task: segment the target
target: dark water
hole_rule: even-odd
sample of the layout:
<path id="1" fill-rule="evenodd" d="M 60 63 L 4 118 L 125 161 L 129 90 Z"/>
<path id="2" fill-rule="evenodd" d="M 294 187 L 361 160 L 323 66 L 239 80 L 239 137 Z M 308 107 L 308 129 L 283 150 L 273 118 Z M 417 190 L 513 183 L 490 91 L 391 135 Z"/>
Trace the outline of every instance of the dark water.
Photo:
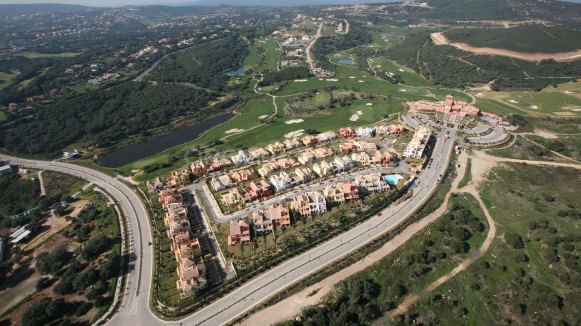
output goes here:
<path id="1" fill-rule="evenodd" d="M 236 115 L 232 113 L 228 113 L 204 121 L 198 124 L 177 129 L 165 135 L 153 136 L 149 137 L 143 142 L 132 144 L 116 150 L 99 158 L 99 163 L 106 167 L 117 168 L 142 159 L 155 155 L 168 149 L 188 142 L 193 140 L 199 136 L 204 132 L 214 127 L 227 121 Z"/>

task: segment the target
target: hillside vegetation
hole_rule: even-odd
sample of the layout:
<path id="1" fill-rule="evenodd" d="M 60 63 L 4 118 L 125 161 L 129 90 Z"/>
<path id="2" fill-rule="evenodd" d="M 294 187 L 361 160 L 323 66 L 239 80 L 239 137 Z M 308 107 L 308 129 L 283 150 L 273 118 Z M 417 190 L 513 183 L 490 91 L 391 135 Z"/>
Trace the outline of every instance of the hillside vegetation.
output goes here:
<path id="1" fill-rule="evenodd" d="M 162 82 L 187 82 L 195 84 L 198 86 L 215 90 L 223 90 L 229 77 L 225 72 L 229 69 L 237 67 L 241 63 L 248 51 L 246 44 L 240 36 L 236 35 L 235 36 L 210 43 L 204 45 L 196 48 L 171 55 L 159 64 L 149 77 L 150 80 Z"/>
<path id="2" fill-rule="evenodd" d="M 85 93 L 48 106 L 33 115 L 15 120 L 0 127 L 0 146 L 14 152 L 32 155 L 40 154 L 47 155 L 58 155 L 61 150 L 71 145 L 80 143 L 101 147 L 107 146 L 133 135 L 147 134 L 147 130 L 168 125 L 175 118 L 194 113 L 207 106 L 213 95 L 204 90 L 169 84 L 155 86 L 145 83 L 130 82 L 105 92 L 99 90 Z"/>
<path id="3" fill-rule="evenodd" d="M 538 24 L 524 25 L 512 28 L 488 29 L 482 29 L 478 28 L 470 29 L 453 29 L 444 33 L 451 42 L 457 42 L 466 43 L 475 47 L 481 47 L 500 48 L 514 51 L 536 53 L 534 52 L 547 53 L 554 53 L 574 51 L 581 48 L 581 32 L 567 29 L 550 27 Z"/>
<path id="4" fill-rule="evenodd" d="M 413 69 L 418 73 L 437 84 L 441 84 L 449 87 L 462 88 L 477 84 L 485 84 L 493 81 L 492 88 L 496 90 L 526 89 L 539 90 L 549 85 L 568 82 L 581 74 L 581 61 L 577 61 L 566 63 L 557 62 L 553 60 L 544 60 L 538 63 L 519 60 L 502 56 L 475 55 L 448 45 L 435 45 L 427 32 L 417 32 L 409 35 L 404 41 L 389 49 L 384 53 L 388 58 Z"/>

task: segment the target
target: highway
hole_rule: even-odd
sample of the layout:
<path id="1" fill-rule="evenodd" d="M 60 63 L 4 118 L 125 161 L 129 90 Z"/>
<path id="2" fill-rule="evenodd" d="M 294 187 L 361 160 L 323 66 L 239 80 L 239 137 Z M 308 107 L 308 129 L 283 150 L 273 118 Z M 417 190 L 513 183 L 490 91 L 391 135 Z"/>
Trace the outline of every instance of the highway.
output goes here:
<path id="1" fill-rule="evenodd" d="M 453 149 L 455 135 L 455 131 L 445 129 L 438 134 L 433 154 L 433 165 L 419 175 L 411 198 L 396 206 L 389 206 L 381 212 L 381 216 L 374 216 L 350 230 L 296 257 L 289 260 L 258 276 L 224 297 L 187 317 L 179 321 L 166 322 L 159 319 L 149 310 L 149 302 L 152 280 L 152 247 L 142 244 L 152 240 L 145 208 L 139 199 L 130 188 L 116 179 L 91 169 L 61 162 L 31 161 L 0 155 L 0 159 L 31 168 L 53 170 L 75 175 L 90 181 L 110 193 L 120 204 L 127 217 L 131 242 L 130 249 L 136 258 L 130 263 L 134 266 L 128 276 L 127 288 L 123 303 L 119 311 L 107 324 L 112 325 L 223 325 L 269 298 L 281 290 L 361 247 L 395 227 L 416 212 L 437 187 L 438 181 L 448 165 L 448 159 Z M 450 139 L 445 139 L 445 132 L 450 131 Z"/>
<path id="2" fill-rule="evenodd" d="M 109 193 L 118 203 L 126 218 L 127 224 L 127 235 L 129 236 L 128 253 L 130 259 L 129 264 L 129 272 L 126 276 L 127 281 L 122 303 L 111 324 L 120 325 L 131 325 L 138 315 L 152 315 L 148 308 L 148 304 L 151 290 L 153 247 L 147 246 L 147 242 L 153 242 L 146 208 L 133 190 L 121 181 L 105 174 L 86 167 L 55 161 L 44 161 L 21 159 L 0 154 L 0 159 L 14 165 L 18 165 L 25 168 L 56 171 L 76 176 L 86 180 Z"/>

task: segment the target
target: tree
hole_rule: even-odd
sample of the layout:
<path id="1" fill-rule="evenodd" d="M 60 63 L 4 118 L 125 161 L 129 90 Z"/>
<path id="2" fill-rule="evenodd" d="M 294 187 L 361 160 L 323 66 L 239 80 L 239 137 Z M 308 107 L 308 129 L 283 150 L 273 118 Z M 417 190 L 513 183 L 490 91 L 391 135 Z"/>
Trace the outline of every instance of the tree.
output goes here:
<path id="1" fill-rule="evenodd" d="M 513 233 L 508 233 L 506 234 L 505 235 L 505 241 L 511 246 L 515 249 L 520 249 L 524 248 L 524 244 L 522 239 L 519 234 Z"/>

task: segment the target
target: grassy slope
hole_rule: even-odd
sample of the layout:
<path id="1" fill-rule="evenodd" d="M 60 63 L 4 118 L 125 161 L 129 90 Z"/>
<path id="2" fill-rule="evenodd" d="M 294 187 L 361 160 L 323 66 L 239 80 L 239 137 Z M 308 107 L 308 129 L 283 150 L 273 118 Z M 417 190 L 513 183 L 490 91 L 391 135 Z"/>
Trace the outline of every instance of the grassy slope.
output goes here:
<path id="1" fill-rule="evenodd" d="M 483 198 L 496 221 L 499 235 L 482 261 L 475 264 L 436 291 L 444 299 L 434 300 L 432 296 L 419 302 L 408 314 L 418 314 L 418 320 L 425 323 L 483 325 L 500 324 L 555 324 L 562 320 L 575 325 L 581 312 L 577 303 L 581 295 L 578 284 L 581 279 L 579 273 L 566 266 L 578 260 L 579 246 L 570 253 L 576 254 L 575 258 L 563 259 L 567 254 L 562 245 L 550 246 L 542 242 L 552 234 L 564 236 L 581 228 L 581 221 L 568 217 L 558 217 L 556 213 L 572 204 L 579 208 L 580 189 L 569 181 L 581 178 L 581 172 L 573 169 L 537 167 L 522 165 L 509 165 L 491 172 L 491 180 L 484 185 Z M 523 238 L 525 249 L 514 249 L 505 242 L 501 236 L 506 233 L 517 233 Z M 548 262 L 544 255 L 553 246 L 561 257 L 559 262 Z M 532 231 L 528 223 L 549 220 L 549 228 Z M 546 201 L 543 197 L 547 192 L 556 197 L 554 202 Z M 524 263 L 517 258 L 525 253 L 530 261 Z M 562 307 L 557 309 L 558 301 L 555 294 L 562 298 Z M 466 307 L 466 316 L 462 311 Z"/>

